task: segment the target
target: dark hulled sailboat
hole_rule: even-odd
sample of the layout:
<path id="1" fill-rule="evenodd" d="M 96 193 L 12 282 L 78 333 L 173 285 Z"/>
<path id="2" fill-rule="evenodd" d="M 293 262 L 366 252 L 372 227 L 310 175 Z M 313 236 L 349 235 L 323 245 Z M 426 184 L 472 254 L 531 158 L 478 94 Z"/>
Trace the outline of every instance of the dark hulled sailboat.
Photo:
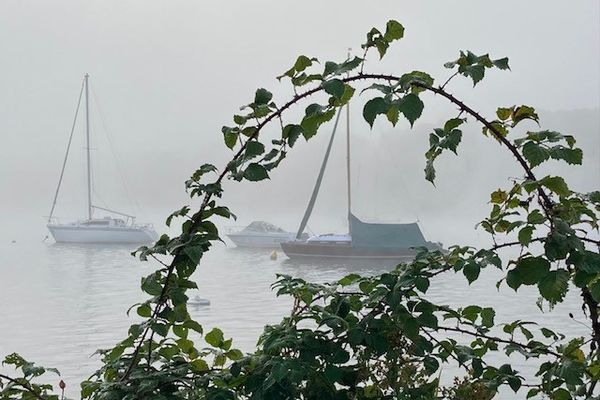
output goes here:
<path id="1" fill-rule="evenodd" d="M 298 258 L 326 258 L 349 259 L 379 259 L 401 261 L 407 261 L 412 260 L 421 246 L 431 250 L 442 250 L 441 244 L 426 241 L 417 223 L 395 224 L 367 223 L 360 220 L 351 213 L 348 215 L 350 233 L 346 235 L 320 235 L 314 236 L 305 241 L 291 241 L 281 243 L 281 247 L 287 256 L 293 259 Z"/>
<path id="2" fill-rule="evenodd" d="M 327 258 L 356 260 L 365 259 L 375 259 L 400 261 L 408 261 L 414 258 L 419 248 L 423 247 L 432 250 L 443 250 L 441 244 L 427 241 L 424 237 L 417 223 L 391 224 L 363 222 L 353 215 L 351 209 L 350 150 L 349 105 L 346 109 L 347 141 L 346 151 L 347 155 L 347 189 L 349 234 L 335 234 L 317 235 L 305 240 L 301 238 L 315 203 L 327 163 L 342 110 L 340 109 L 336 118 L 333 130 L 313 192 L 294 241 L 281 242 L 281 247 L 285 254 L 291 259 L 304 258 Z"/>

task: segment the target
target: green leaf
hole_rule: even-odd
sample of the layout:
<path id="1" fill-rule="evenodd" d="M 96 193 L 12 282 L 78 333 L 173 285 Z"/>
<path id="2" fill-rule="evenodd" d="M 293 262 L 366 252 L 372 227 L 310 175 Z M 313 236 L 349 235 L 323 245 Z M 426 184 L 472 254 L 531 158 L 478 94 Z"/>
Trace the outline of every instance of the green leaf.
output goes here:
<path id="1" fill-rule="evenodd" d="M 396 125 L 399 119 L 399 111 L 398 107 L 394 104 L 392 104 L 386 114 L 387 117 L 389 122 L 394 126 Z"/>
<path id="2" fill-rule="evenodd" d="M 169 227 L 171 223 L 173 218 L 179 216 L 185 216 L 190 210 L 189 206 L 185 206 L 181 208 L 181 209 L 174 212 L 169 215 L 169 217 L 167 217 L 165 224 Z"/>
<path id="3" fill-rule="evenodd" d="M 482 322 L 482 323 L 485 327 L 492 328 L 494 325 L 495 311 L 493 308 L 485 307 L 487 308 L 483 308 L 480 314 Z"/>
<path id="4" fill-rule="evenodd" d="M 160 280 L 160 274 L 154 273 L 142 279 L 141 287 L 143 291 L 153 296 L 159 296 L 162 291 L 162 285 L 159 280 Z"/>
<path id="5" fill-rule="evenodd" d="M 423 365 L 427 374 L 431 375 L 436 372 L 439 368 L 439 362 L 435 358 L 430 356 L 426 356 L 423 360 Z"/>
<path id="6" fill-rule="evenodd" d="M 469 262 L 471 263 L 466 264 L 464 268 L 463 269 L 463 273 L 467 279 L 469 283 L 470 284 L 475 281 L 479 276 L 481 267 L 477 263 L 473 262 Z"/>
<path id="7" fill-rule="evenodd" d="M 242 357 L 243 359 L 243 354 L 240 350 L 236 349 L 232 349 L 228 351 L 225 354 L 230 360 L 235 361 L 240 360 Z"/>
<path id="8" fill-rule="evenodd" d="M 570 385 L 579 385 L 583 383 L 581 378 L 585 371 L 585 365 L 578 361 L 570 359 L 563 359 L 559 365 L 557 372 L 557 376 L 565 380 L 566 383 Z"/>
<path id="9" fill-rule="evenodd" d="M 293 124 L 289 124 L 284 127 L 284 128 L 282 132 L 282 137 L 287 140 L 290 147 L 293 147 L 295 143 L 299 136 L 303 133 L 303 128 L 299 125 Z"/>
<path id="10" fill-rule="evenodd" d="M 346 104 L 350 101 L 354 94 L 355 90 L 353 87 L 347 84 L 344 84 L 344 91 L 342 95 L 339 99 L 335 99 L 335 100 L 332 105 L 337 106 L 342 106 Z"/>
<path id="11" fill-rule="evenodd" d="M 566 389 L 562 388 L 559 388 L 552 392 L 550 399 L 553 400 L 571 400 L 572 398 L 570 394 Z"/>
<path id="12" fill-rule="evenodd" d="M 348 286 L 354 284 L 357 280 L 361 278 L 361 276 L 357 274 L 349 274 L 338 281 L 338 284 L 342 286 Z"/>
<path id="13" fill-rule="evenodd" d="M 532 285 L 537 284 L 548 275 L 550 269 L 550 265 L 549 261 L 541 257 L 524 257 L 517 262 L 516 267 L 507 273 L 507 284 L 515 290 L 522 285 Z"/>
<path id="14" fill-rule="evenodd" d="M 189 258 L 193 265 L 198 265 L 203 255 L 204 251 L 204 249 L 202 245 L 193 246 L 189 245 L 183 248 L 183 253 Z"/>
<path id="15" fill-rule="evenodd" d="M 557 232 L 551 232 L 547 237 L 544 246 L 545 253 L 549 260 L 553 261 L 566 258 L 571 246 L 568 242 L 567 237 Z"/>
<path id="16" fill-rule="evenodd" d="M 322 80 L 323 79 L 322 75 L 318 74 L 312 74 L 308 75 L 304 73 L 302 73 L 297 76 L 294 76 L 291 80 L 291 81 L 294 86 L 302 86 L 314 81 Z"/>
<path id="17" fill-rule="evenodd" d="M 239 115 L 234 115 L 233 119 L 235 123 L 239 125 L 243 125 L 245 124 L 247 120 L 246 117 Z"/>
<path id="18" fill-rule="evenodd" d="M 547 176 L 540 180 L 540 184 L 546 187 L 552 191 L 560 196 L 568 196 L 571 192 L 563 178 L 558 176 Z"/>
<path id="19" fill-rule="evenodd" d="M 549 147 L 548 151 L 551 158 L 557 160 L 562 160 L 566 162 L 571 165 L 581 165 L 583 158 L 583 154 L 582 150 L 578 148 L 573 149 L 560 145 Z"/>
<path id="20" fill-rule="evenodd" d="M 388 95 L 392 93 L 393 89 L 393 87 L 389 85 L 383 84 L 374 83 L 369 86 L 361 91 L 361 94 L 368 90 L 377 90 L 384 94 L 384 95 Z"/>
<path id="21" fill-rule="evenodd" d="M 328 121 L 333 117 L 335 113 L 335 109 L 315 103 L 308 106 L 305 110 L 305 115 L 300 125 L 301 125 L 305 139 L 309 139 L 316 134 L 319 127 L 324 123 Z"/>
<path id="22" fill-rule="evenodd" d="M 201 325 L 196 321 L 189 319 L 183 323 L 183 326 L 189 329 L 191 329 L 200 334 L 204 333 L 203 332 L 203 329 Z"/>
<path id="23" fill-rule="evenodd" d="M 535 209 L 529 213 L 527 217 L 527 222 L 531 224 L 541 224 L 545 222 L 546 221 L 546 217 L 541 213 L 539 209 Z"/>
<path id="24" fill-rule="evenodd" d="M 151 308 L 149 304 L 144 303 L 137 308 L 137 314 L 142 317 L 147 318 L 151 316 Z"/>
<path id="25" fill-rule="evenodd" d="M 472 322 L 475 322 L 479 314 L 482 310 L 482 308 L 478 306 L 474 305 L 472 305 L 465 307 L 462 311 L 462 316 L 468 320 Z"/>
<path id="26" fill-rule="evenodd" d="M 426 166 L 424 170 L 426 180 L 432 183 L 433 185 L 436 176 L 436 172 L 434 167 L 433 164 L 433 160 L 428 160 L 426 164 Z"/>
<path id="27" fill-rule="evenodd" d="M 257 163 L 250 163 L 245 170 L 243 175 L 246 180 L 253 181 L 258 181 L 263 180 L 269 178 L 267 171 L 264 166 Z"/>
<path id="28" fill-rule="evenodd" d="M 165 324 L 162 323 L 152 322 L 150 326 L 153 331 L 157 334 L 163 337 L 167 336 L 169 331 L 169 327 Z"/>
<path id="29" fill-rule="evenodd" d="M 508 198 L 508 193 L 500 189 L 497 190 L 491 193 L 491 202 L 495 204 L 501 204 L 505 202 Z"/>
<path id="30" fill-rule="evenodd" d="M 198 358 L 189 363 L 192 369 L 192 370 L 199 373 L 209 371 L 210 369 L 206 361 L 200 358 Z"/>
<path id="31" fill-rule="evenodd" d="M 246 143 L 245 157 L 246 159 L 250 159 L 259 155 L 263 154 L 265 150 L 265 146 L 262 143 L 255 140 L 251 140 Z"/>
<path id="32" fill-rule="evenodd" d="M 595 275 L 600 274 L 600 255 L 599 253 L 586 250 L 579 250 L 577 251 L 573 251 L 569 257 L 566 263 L 573 265 L 579 271 Z M 565 246 L 568 248 L 570 246 Z"/>
<path id="33" fill-rule="evenodd" d="M 557 304 L 563 300 L 568 290 L 568 284 L 570 277 L 568 270 L 560 269 L 548 273 L 538 284 L 538 288 L 542 296 L 552 304 Z"/>
<path id="34" fill-rule="evenodd" d="M 414 123 L 421 115 L 424 107 L 423 103 L 417 95 L 412 92 L 404 97 L 400 103 L 399 108 L 402 113 L 409 122 L 412 128 Z"/>
<path id="35" fill-rule="evenodd" d="M 256 126 L 250 126 L 245 128 L 240 132 L 245 136 L 249 138 L 255 136 L 258 131 Z"/>
<path id="36" fill-rule="evenodd" d="M 513 124 L 511 125 L 514 127 L 520 122 L 524 120 L 529 119 L 539 123 L 539 118 L 534 108 L 526 105 L 522 105 L 517 107 L 516 107 L 512 115 Z"/>
<path id="37" fill-rule="evenodd" d="M 271 100 L 273 96 L 272 93 L 267 90 L 263 88 L 261 88 L 256 91 L 255 96 L 254 103 L 257 105 L 264 105 L 268 104 Z"/>
<path id="38" fill-rule="evenodd" d="M 494 66 L 502 70 L 510 69 L 509 64 L 509 60 L 506 56 L 505 58 L 498 59 L 493 61 Z"/>
<path id="39" fill-rule="evenodd" d="M 509 108 L 503 108 L 501 107 L 497 109 L 496 114 L 500 120 L 505 121 L 510 118 L 513 112 L 513 107 Z"/>
<path id="40" fill-rule="evenodd" d="M 426 86 L 433 86 L 434 82 L 434 78 L 428 74 L 424 72 L 420 71 L 411 71 L 413 72 L 403 74 L 400 78 L 399 83 L 401 88 L 406 91 L 410 88 L 414 94 L 422 92 L 426 89 L 415 84 L 422 84 Z"/>
<path id="41" fill-rule="evenodd" d="M 446 148 L 450 150 L 457 155 L 457 148 L 461 141 L 462 135 L 462 131 L 457 129 L 453 129 L 444 137 L 442 141 L 439 142 L 439 147 Z"/>
<path id="42" fill-rule="evenodd" d="M 188 335 L 188 328 L 185 327 L 180 325 L 175 325 L 177 326 L 173 326 L 173 333 L 179 337 L 182 338 L 187 339 Z"/>
<path id="43" fill-rule="evenodd" d="M 497 140 L 501 137 L 505 137 L 508 135 L 508 131 L 504 124 L 504 123 L 497 121 L 493 121 L 490 123 L 490 127 L 486 126 L 485 125 L 482 129 L 482 133 L 487 136 L 489 131 L 490 133 L 491 131 L 493 137 Z"/>
<path id="44" fill-rule="evenodd" d="M 295 71 L 300 72 L 304 71 L 307 68 L 313 64 L 313 61 L 317 61 L 317 59 L 315 58 L 310 58 L 303 55 L 302 55 L 297 58 L 297 59 L 294 65 L 294 67 Z"/>
<path id="45" fill-rule="evenodd" d="M 386 114 L 390 106 L 388 102 L 384 98 L 380 97 L 375 97 L 377 98 L 370 99 L 365 105 L 363 109 L 363 117 L 369 124 L 372 127 L 376 117 L 380 114 Z"/>
<path id="46" fill-rule="evenodd" d="M 458 127 L 463 124 L 466 120 L 463 118 L 453 118 L 445 122 L 443 130 L 446 132 L 450 132 Z"/>
<path id="47" fill-rule="evenodd" d="M 478 65 L 473 65 L 466 68 L 466 70 L 465 75 L 470 76 L 473 81 L 473 86 L 474 86 L 483 79 L 485 74 L 485 70 L 484 66 Z"/>
<path id="48" fill-rule="evenodd" d="M 419 327 L 419 323 L 417 319 L 410 317 L 412 318 L 409 318 L 403 322 L 403 326 L 402 333 L 408 338 L 412 340 L 414 340 L 418 337 Z"/>
<path id="49" fill-rule="evenodd" d="M 213 328 L 212 330 L 205 335 L 205 340 L 206 342 L 214 347 L 220 347 L 223 343 L 224 338 L 223 333 L 220 329 L 216 328 Z"/>
<path id="50" fill-rule="evenodd" d="M 539 165 L 550 158 L 550 153 L 547 149 L 536 143 L 531 140 L 523 145 L 522 149 L 523 155 L 527 160 L 530 164 L 532 168 Z"/>
<path id="51" fill-rule="evenodd" d="M 404 34 L 404 27 L 398 22 L 394 20 L 389 20 L 386 25 L 386 31 L 384 35 L 384 39 L 389 42 L 396 40 L 398 40 L 402 38 Z"/>
<path id="52" fill-rule="evenodd" d="M 516 394 L 520 388 L 522 384 L 521 380 L 517 377 L 515 376 L 508 376 L 507 379 L 506 379 L 509 386 Z"/>
<path id="53" fill-rule="evenodd" d="M 375 46 L 377 49 L 381 59 L 384 57 L 389 47 L 389 43 L 387 41 L 383 40 L 379 40 L 375 41 Z"/>
<path id="54" fill-rule="evenodd" d="M 340 64 L 331 61 L 327 61 L 324 68 L 323 77 L 339 75 L 343 74 L 352 70 L 358 67 L 362 62 L 364 60 L 358 57 L 353 57 L 355 58 L 347 60 Z"/>
<path id="55" fill-rule="evenodd" d="M 344 94 L 345 88 L 345 83 L 338 79 L 332 79 L 322 82 L 322 86 L 325 92 L 333 96 L 338 99 L 341 99 Z"/>
<path id="56" fill-rule="evenodd" d="M 518 239 L 520 243 L 524 246 L 526 246 L 531 242 L 532 236 L 534 229 L 532 226 L 526 226 L 519 231 L 518 235 Z"/>
<path id="57" fill-rule="evenodd" d="M 237 128 L 230 128 L 225 126 L 221 129 L 224 135 L 224 139 L 225 143 L 228 148 L 233 149 L 237 142 L 239 135 L 239 129 Z"/>

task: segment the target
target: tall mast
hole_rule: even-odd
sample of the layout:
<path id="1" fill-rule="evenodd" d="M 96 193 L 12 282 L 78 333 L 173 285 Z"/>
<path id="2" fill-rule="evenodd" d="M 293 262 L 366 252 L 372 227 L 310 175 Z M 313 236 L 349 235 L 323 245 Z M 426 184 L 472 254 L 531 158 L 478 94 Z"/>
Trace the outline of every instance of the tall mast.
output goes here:
<path id="1" fill-rule="evenodd" d="M 88 209 L 88 219 L 92 219 L 92 214 L 91 191 L 91 170 L 90 147 L 90 140 L 89 117 L 89 74 L 85 73 L 85 93 L 86 115 L 86 143 L 87 165 L 87 187 Z"/>
<path id="2" fill-rule="evenodd" d="M 337 114 L 334 125 L 328 145 L 322 163 L 313 191 L 302 220 L 296 235 L 297 240 L 301 239 L 302 235 L 310 217 L 315 204 L 322 181 L 326 167 L 330 154 L 332 147 L 333 142 L 336 132 L 339 120 L 342 113 L 342 109 L 340 109 Z"/>
<path id="3" fill-rule="evenodd" d="M 347 143 L 346 150 L 346 154 L 347 186 L 347 195 L 348 217 L 351 212 L 351 171 L 350 164 L 351 166 L 350 159 L 350 109 L 349 107 L 350 103 L 348 102 L 346 109 L 346 132 L 347 136 L 346 145 Z M 348 58 L 349 60 L 351 55 L 350 53 L 351 49 L 348 49 Z"/>

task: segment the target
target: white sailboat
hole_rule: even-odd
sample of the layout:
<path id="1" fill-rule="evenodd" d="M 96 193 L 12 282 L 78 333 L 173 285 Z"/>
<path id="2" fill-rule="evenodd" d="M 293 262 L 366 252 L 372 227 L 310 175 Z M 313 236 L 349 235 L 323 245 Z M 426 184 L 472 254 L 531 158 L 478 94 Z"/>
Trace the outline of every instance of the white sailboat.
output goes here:
<path id="1" fill-rule="evenodd" d="M 89 102 L 89 75 L 85 74 L 73 125 L 54 198 L 48 220 L 47 227 L 56 242 L 81 243 L 147 243 L 157 239 L 158 235 L 150 224 L 136 224 L 134 216 L 94 205 L 92 201 L 92 193 L 90 143 Z M 87 174 L 87 218 L 68 223 L 59 223 L 53 215 L 61 185 L 69 152 L 82 95 L 85 89 L 86 138 Z M 94 213 L 97 209 L 115 216 L 107 216 L 100 218 L 94 218 Z"/>

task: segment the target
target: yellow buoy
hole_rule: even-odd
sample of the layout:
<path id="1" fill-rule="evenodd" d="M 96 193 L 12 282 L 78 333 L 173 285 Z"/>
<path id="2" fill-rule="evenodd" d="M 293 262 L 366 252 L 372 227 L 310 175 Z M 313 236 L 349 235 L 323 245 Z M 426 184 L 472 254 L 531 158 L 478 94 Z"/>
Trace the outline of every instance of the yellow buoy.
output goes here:
<path id="1" fill-rule="evenodd" d="M 274 249 L 270 255 L 270 259 L 273 260 L 277 260 L 277 254 L 276 249 L 275 251 Z"/>

